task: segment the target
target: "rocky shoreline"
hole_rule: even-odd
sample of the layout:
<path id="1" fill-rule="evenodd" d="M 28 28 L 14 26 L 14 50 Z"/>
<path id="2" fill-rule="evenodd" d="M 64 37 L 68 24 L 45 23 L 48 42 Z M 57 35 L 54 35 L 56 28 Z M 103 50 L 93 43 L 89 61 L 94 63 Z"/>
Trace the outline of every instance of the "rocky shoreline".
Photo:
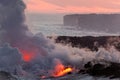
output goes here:
<path id="1" fill-rule="evenodd" d="M 99 47 L 103 47 L 106 48 L 110 46 L 116 46 L 114 47 L 118 50 L 120 50 L 120 36 L 101 36 L 97 37 L 89 36 L 78 37 L 70 36 L 58 36 L 55 40 L 56 43 L 61 43 L 65 45 L 69 44 L 73 47 L 83 48 L 87 48 L 93 51 L 97 51 Z"/>

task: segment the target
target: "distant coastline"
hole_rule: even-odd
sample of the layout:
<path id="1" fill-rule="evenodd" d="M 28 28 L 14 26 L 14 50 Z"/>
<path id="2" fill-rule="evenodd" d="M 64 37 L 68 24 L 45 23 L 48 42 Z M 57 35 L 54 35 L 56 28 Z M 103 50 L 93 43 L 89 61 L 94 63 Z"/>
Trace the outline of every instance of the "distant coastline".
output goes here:
<path id="1" fill-rule="evenodd" d="M 65 15 L 63 21 L 65 26 L 71 26 L 78 27 L 82 29 L 84 29 L 96 31 L 100 31 L 113 32 L 119 32 L 120 28 L 120 14 L 115 13 L 117 14 L 99 14 L 93 13 L 91 14 L 71 14 Z"/>

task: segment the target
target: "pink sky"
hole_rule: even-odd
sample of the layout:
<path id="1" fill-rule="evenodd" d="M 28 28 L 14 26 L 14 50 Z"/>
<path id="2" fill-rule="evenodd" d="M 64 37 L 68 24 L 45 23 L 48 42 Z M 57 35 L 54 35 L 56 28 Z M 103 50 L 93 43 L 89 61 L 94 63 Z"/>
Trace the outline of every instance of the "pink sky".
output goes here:
<path id="1" fill-rule="evenodd" d="M 120 12 L 120 0 L 24 0 L 27 5 L 27 7 L 26 11 L 30 13 L 116 13 Z"/>

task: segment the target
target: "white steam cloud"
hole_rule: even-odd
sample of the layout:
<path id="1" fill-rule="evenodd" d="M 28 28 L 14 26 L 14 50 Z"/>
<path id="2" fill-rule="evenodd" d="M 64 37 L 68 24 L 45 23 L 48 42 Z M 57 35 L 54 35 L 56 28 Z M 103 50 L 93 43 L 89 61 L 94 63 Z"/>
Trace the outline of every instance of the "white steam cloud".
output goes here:
<path id="1" fill-rule="evenodd" d="M 16 75 L 22 74 L 21 70 L 22 70 L 21 66 L 22 62 L 22 56 L 21 55 L 16 48 L 13 48 L 8 45 L 9 44 L 4 44 L 3 47 L 0 47 L 0 71 L 5 71 L 11 73 L 18 74 Z"/>

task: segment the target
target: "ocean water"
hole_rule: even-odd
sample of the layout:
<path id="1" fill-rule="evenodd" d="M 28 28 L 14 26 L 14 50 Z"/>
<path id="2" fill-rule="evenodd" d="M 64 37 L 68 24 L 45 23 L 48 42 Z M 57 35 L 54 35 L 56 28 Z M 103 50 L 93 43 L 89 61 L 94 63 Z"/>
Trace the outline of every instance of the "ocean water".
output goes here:
<path id="1" fill-rule="evenodd" d="M 46 36 L 53 36 L 51 35 L 58 36 L 101 36 L 114 35 L 112 36 L 117 35 L 119 35 L 119 33 L 109 33 L 102 31 L 98 31 L 100 32 L 96 31 L 90 31 L 86 29 L 84 29 L 84 30 L 79 27 L 73 26 L 64 26 L 63 23 L 63 18 L 64 14 L 48 14 L 50 15 L 46 14 L 26 14 L 26 21 L 29 28 L 34 34 L 41 33 L 42 33 Z"/>

